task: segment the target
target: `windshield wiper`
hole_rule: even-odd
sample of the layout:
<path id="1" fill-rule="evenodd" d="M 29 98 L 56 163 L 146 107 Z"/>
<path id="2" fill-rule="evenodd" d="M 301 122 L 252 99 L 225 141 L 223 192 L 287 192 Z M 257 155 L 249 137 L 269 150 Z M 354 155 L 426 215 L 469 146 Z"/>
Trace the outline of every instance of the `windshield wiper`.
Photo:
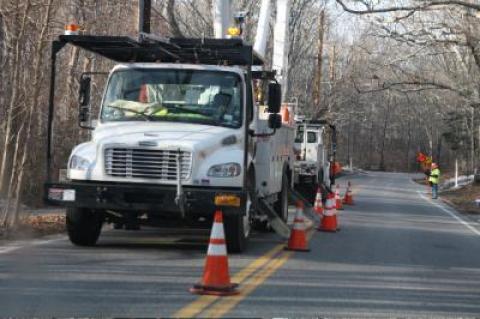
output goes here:
<path id="1" fill-rule="evenodd" d="M 143 117 L 149 121 L 155 120 L 154 119 L 154 118 L 151 114 L 147 114 L 143 112 L 139 112 L 139 111 L 133 109 L 116 106 L 112 105 L 108 105 L 107 107 L 113 108 L 118 110 L 130 112 Z"/>
<path id="2" fill-rule="evenodd" d="M 174 104 L 168 106 L 172 106 L 175 109 L 186 112 L 193 114 L 204 115 L 202 116 L 207 116 L 206 114 L 200 111 L 190 109 L 186 108 L 176 105 L 172 105 Z"/>

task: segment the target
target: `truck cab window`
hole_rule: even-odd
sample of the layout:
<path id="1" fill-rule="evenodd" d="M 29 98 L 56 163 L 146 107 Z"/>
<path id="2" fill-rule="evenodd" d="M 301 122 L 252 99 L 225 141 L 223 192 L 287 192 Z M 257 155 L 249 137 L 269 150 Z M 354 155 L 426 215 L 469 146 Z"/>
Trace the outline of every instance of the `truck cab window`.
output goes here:
<path id="1" fill-rule="evenodd" d="M 317 133 L 315 132 L 307 132 L 307 143 L 317 143 L 318 139 L 317 137 Z"/>
<path id="2" fill-rule="evenodd" d="M 318 141 L 318 136 L 317 132 L 309 131 L 307 131 L 307 143 L 317 143 Z M 305 136 L 303 129 L 299 129 L 298 131 L 297 129 L 297 134 L 294 143 L 303 143 L 304 141 L 304 134 Z"/>
<path id="3" fill-rule="evenodd" d="M 192 123 L 239 128 L 242 123 L 242 92 L 241 79 L 235 73 L 214 71 L 157 69 L 130 69 L 114 72 L 109 82 L 102 109 L 101 121 L 167 121 Z"/>
<path id="4" fill-rule="evenodd" d="M 294 142 L 295 143 L 303 143 L 304 139 L 304 131 L 300 129 L 298 129 L 297 132 Z"/>

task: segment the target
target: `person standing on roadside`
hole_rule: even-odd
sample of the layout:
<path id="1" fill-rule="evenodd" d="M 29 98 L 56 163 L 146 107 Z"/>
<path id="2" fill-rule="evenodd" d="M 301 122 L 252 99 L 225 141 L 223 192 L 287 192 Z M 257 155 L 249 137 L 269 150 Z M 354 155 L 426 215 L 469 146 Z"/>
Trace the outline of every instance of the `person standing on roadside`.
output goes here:
<path id="1" fill-rule="evenodd" d="M 439 169 L 437 164 L 436 163 L 432 163 L 431 166 L 431 170 L 429 176 L 429 181 L 432 188 L 432 199 L 437 199 L 438 197 L 438 186 L 440 178 L 440 169 Z"/>

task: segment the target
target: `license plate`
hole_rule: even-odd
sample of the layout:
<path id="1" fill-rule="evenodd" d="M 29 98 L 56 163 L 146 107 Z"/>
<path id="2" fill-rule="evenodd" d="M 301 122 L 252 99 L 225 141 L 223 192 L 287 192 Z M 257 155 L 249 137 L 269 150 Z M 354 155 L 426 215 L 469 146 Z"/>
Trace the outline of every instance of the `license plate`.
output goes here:
<path id="1" fill-rule="evenodd" d="M 75 201 L 76 195 L 76 194 L 74 189 L 70 189 L 50 188 L 48 192 L 48 197 L 50 200 L 63 201 L 68 201 L 70 202 Z"/>
<path id="2" fill-rule="evenodd" d="M 68 190 L 64 190 L 63 195 L 63 201 L 75 201 L 76 193 L 75 195 L 75 190 L 71 190 L 66 189 Z"/>
<path id="3" fill-rule="evenodd" d="M 48 191 L 48 198 L 51 200 L 62 200 L 63 198 L 63 189 L 51 188 Z"/>

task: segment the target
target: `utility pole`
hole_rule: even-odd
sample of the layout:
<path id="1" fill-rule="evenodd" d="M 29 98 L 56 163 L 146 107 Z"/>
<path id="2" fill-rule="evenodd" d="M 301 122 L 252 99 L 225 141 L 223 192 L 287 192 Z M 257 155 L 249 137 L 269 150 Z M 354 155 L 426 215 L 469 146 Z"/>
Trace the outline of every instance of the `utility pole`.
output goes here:
<path id="1" fill-rule="evenodd" d="M 453 187 L 457 188 L 459 187 L 458 182 L 458 159 L 459 158 L 455 157 L 455 186 Z"/>
<path id="2" fill-rule="evenodd" d="M 329 73 L 330 89 L 336 80 L 336 63 L 335 65 L 336 57 L 336 47 L 333 43 L 330 48 L 329 59 Z"/>
<path id="3" fill-rule="evenodd" d="M 475 172 L 475 133 L 474 135 L 475 129 L 474 123 L 475 117 L 475 108 L 473 107 L 471 107 L 471 160 L 471 174 L 474 174 Z"/>
<path id="4" fill-rule="evenodd" d="M 315 79 L 314 94 L 314 105 L 315 109 L 314 113 L 316 118 L 320 117 L 321 108 L 322 78 L 323 56 L 324 37 L 325 29 L 325 10 L 322 10 L 320 14 L 319 27 L 317 61 L 317 66 Z"/>
<path id="5" fill-rule="evenodd" d="M 138 32 L 141 33 L 151 33 L 151 0 L 137 0 L 139 1 L 138 6 Z"/>
<path id="6" fill-rule="evenodd" d="M 349 163 L 351 162 L 350 145 L 351 126 L 351 122 L 352 118 L 351 117 L 352 113 L 350 111 L 349 113 L 348 121 L 347 138 L 347 157 L 346 162 Z"/>
<path id="7" fill-rule="evenodd" d="M 371 80 L 371 86 L 370 84 L 371 90 L 372 90 L 370 95 L 371 99 L 370 104 L 371 102 L 370 123 L 369 146 L 368 159 L 368 164 L 369 168 L 371 168 L 373 161 L 373 142 L 374 134 L 373 136 L 374 128 L 374 118 L 375 108 L 374 103 L 373 84 L 373 80 L 377 78 L 377 87 L 379 86 L 378 81 L 378 77 L 375 75 Z"/>

